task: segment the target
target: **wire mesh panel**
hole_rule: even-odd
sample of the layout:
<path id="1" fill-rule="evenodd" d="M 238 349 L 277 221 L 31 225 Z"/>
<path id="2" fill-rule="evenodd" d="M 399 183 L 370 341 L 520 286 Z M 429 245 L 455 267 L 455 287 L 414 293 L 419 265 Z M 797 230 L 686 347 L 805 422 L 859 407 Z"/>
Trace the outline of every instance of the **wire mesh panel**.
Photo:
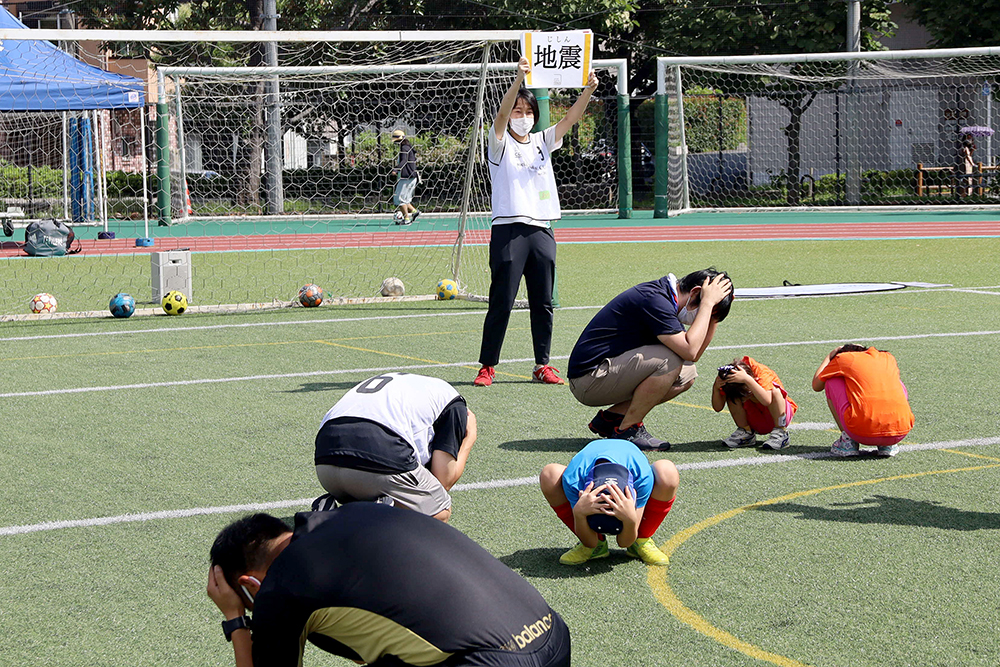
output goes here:
<path id="1" fill-rule="evenodd" d="M 736 207 L 981 205 L 1000 203 L 996 180 L 996 149 L 992 140 L 1000 58 L 988 50 L 939 51 L 836 54 L 708 59 L 660 59 L 660 90 L 669 98 L 670 210 Z"/>
<path id="2" fill-rule="evenodd" d="M 105 220 L 102 228 L 119 238 L 102 243 L 83 230 L 85 257 L 61 259 L 43 271 L 9 247 L 0 281 L 0 312 L 18 312 L 36 289 L 71 295 L 59 309 L 96 310 L 114 293 L 127 290 L 142 302 L 149 292 L 148 251 L 192 249 L 194 306 L 226 304 L 237 310 L 292 303 L 301 284 L 319 283 L 329 295 L 348 299 L 378 296 L 384 278 L 401 278 L 407 295 L 431 294 L 440 278 L 458 278 L 464 295 L 483 298 L 489 286 L 490 181 L 486 163 L 486 131 L 514 75 L 518 43 L 507 34 L 488 39 L 441 33 L 338 34 L 323 40 L 269 33 L 270 43 L 243 35 L 205 36 L 182 42 L 176 34 L 159 41 L 130 39 L 127 32 L 109 31 L 94 43 L 107 61 L 129 62 L 159 84 L 158 102 L 145 109 L 87 111 L 49 118 L 52 147 L 37 151 L 66 179 L 62 193 L 33 165 L 31 192 L 11 191 L 10 199 L 44 198 L 56 218 Z M 584 119 L 566 138 L 553 160 L 563 211 L 615 209 L 618 193 L 616 96 L 610 84 L 607 98 L 594 97 Z M 420 215 L 410 220 L 395 220 L 400 145 L 391 136 L 400 130 L 416 152 L 419 177 L 413 201 Z M 564 115 L 579 91 L 551 90 L 551 123 Z M 79 172 L 97 195 L 81 203 L 66 175 Z M 73 143 L 82 131 L 103 141 L 94 152 Z M 614 82 L 619 64 L 598 65 L 602 79 Z M 145 205 L 153 205 L 149 217 L 139 220 Z M 142 199 L 143 175 L 151 195 Z M 18 153 L 17 142 L 0 149 Z"/>

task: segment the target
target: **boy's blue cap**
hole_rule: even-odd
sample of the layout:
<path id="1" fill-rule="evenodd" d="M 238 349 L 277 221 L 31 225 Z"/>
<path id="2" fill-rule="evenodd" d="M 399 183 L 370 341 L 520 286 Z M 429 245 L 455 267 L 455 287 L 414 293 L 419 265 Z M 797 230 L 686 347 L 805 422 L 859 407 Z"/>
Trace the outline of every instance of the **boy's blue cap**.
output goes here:
<path id="1" fill-rule="evenodd" d="M 593 488 L 595 489 L 603 485 L 613 483 L 623 491 L 628 487 L 632 489 L 633 498 L 635 494 L 634 483 L 631 475 L 626 467 L 619 464 L 607 461 L 599 461 L 594 467 L 592 472 Z M 621 520 L 613 516 L 604 514 L 594 514 L 587 517 L 588 526 L 597 533 L 608 535 L 618 535 L 623 529 L 623 524 Z"/>

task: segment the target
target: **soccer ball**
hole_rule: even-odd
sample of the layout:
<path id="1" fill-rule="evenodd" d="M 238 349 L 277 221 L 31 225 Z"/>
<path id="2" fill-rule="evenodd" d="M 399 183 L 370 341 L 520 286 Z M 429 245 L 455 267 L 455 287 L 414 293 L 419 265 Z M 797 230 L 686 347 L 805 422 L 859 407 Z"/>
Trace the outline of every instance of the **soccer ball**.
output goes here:
<path id="1" fill-rule="evenodd" d="M 167 293 L 163 298 L 161 304 L 165 313 L 169 315 L 181 315 L 186 311 L 188 306 L 187 297 L 181 291 L 173 290 Z"/>
<path id="2" fill-rule="evenodd" d="M 393 215 L 393 219 L 396 224 L 401 224 L 404 220 L 404 216 L 401 211 L 397 210 Z"/>
<path id="3" fill-rule="evenodd" d="M 324 292 L 320 287 L 314 284 L 308 284 L 300 288 L 298 295 L 299 302 L 306 307 L 315 307 L 321 305 L 324 299 Z"/>
<path id="4" fill-rule="evenodd" d="M 111 314 L 116 318 L 129 318 L 135 311 L 135 299 L 127 293 L 118 293 L 109 301 L 109 309 Z"/>
<path id="5" fill-rule="evenodd" d="M 380 292 L 382 296 L 389 297 L 396 297 L 404 295 L 405 288 L 403 282 L 399 279 L 395 277 L 390 277 L 383 281 Z"/>
<path id="6" fill-rule="evenodd" d="M 449 279 L 442 279 L 437 286 L 437 298 L 440 300 L 451 300 L 456 298 L 459 291 L 457 283 L 453 280 Z"/>
<path id="7" fill-rule="evenodd" d="M 55 297 L 47 293 L 41 293 L 35 295 L 30 302 L 31 311 L 36 314 L 47 313 L 52 313 L 56 311 L 57 307 L 57 301 Z"/>

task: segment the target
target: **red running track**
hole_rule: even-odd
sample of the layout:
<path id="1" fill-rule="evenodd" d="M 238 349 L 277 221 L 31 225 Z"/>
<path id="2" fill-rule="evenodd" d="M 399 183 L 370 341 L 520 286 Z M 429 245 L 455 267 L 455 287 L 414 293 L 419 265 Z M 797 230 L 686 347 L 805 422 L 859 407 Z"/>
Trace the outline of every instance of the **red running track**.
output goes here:
<path id="1" fill-rule="evenodd" d="M 1000 237 L 1000 220 L 994 221 L 930 221 L 926 222 L 870 223 L 737 224 L 731 225 L 612 227 L 596 228 L 563 228 L 554 230 L 557 241 L 565 243 L 650 242 L 730 240 L 881 239 L 979 237 Z M 412 231 L 395 232 L 333 233 L 237 236 L 158 238 L 154 247 L 136 247 L 134 239 L 81 240 L 82 255 L 132 254 L 181 249 L 203 252 L 378 247 L 435 246 L 451 246 L 455 239 L 455 231 Z M 0 243 L 0 257 L 25 256 L 20 242 L 8 241 Z M 478 230 L 468 233 L 467 244 L 488 244 L 489 231 Z"/>

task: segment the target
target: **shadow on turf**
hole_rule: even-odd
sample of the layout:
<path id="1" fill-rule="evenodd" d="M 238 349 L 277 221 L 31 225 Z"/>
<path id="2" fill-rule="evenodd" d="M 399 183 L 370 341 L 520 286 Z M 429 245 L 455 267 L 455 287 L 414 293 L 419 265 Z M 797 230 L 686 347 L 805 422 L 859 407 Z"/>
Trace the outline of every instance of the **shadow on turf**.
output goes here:
<path id="1" fill-rule="evenodd" d="M 968 531 L 984 529 L 1000 529 L 1000 514 L 965 510 L 946 506 L 937 501 L 922 501 L 883 495 L 873 495 L 860 502 L 848 503 L 837 503 L 823 507 L 810 506 L 793 503 L 780 503 L 752 508 L 756 511 L 775 512 L 796 514 L 799 519 L 807 520 L 848 522 L 862 524 L 879 524 L 913 526 L 951 530 Z"/>
<path id="2" fill-rule="evenodd" d="M 552 579 L 563 579 L 592 576 L 612 571 L 616 565 L 637 561 L 626 556 L 624 551 L 612 549 L 609 557 L 591 561 L 579 566 L 569 566 L 559 563 L 559 557 L 572 545 L 568 544 L 566 548 L 543 548 L 523 549 L 498 559 L 513 570 L 526 577 L 536 577 Z"/>
<path id="3" fill-rule="evenodd" d="M 577 452 L 585 447 L 594 438 L 541 438 L 539 439 L 530 439 L 505 442 L 499 445 L 499 449 L 528 452 Z"/>
<path id="4" fill-rule="evenodd" d="M 303 383 L 300 388 L 283 392 L 284 393 L 305 393 L 329 391 L 347 391 L 359 383 L 354 380 L 340 382 L 321 382 Z"/>

